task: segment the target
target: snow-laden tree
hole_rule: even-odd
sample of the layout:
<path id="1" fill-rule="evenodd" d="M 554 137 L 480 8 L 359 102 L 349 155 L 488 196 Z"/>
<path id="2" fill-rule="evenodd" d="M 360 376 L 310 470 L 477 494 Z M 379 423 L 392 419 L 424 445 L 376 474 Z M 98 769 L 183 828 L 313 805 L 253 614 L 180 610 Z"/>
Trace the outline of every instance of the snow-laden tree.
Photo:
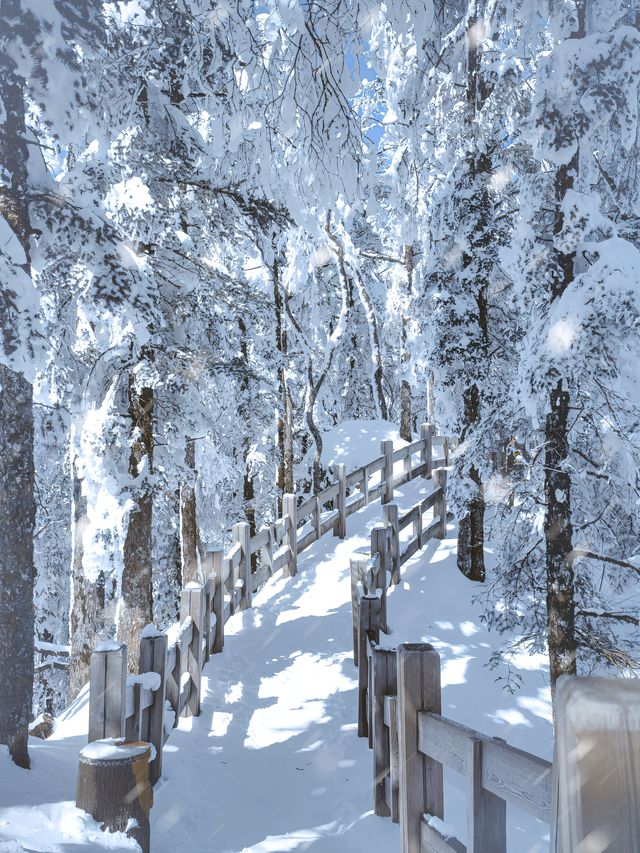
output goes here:
<path id="1" fill-rule="evenodd" d="M 638 391 L 636 378 L 638 306 L 636 281 L 638 265 L 637 197 L 639 33 L 634 13 L 624 3 L 599 4 L 581 1 L 521 8 L 516 22 L 522 34 L 535 34 L 544 19 L 548 25 L 536 50 L 535 95 L 529 120 L 521 127 L 520 138 L 531 147 L 531 168 L 519 176 L 521 206 L 517 239 L 504 258 L 511 270 L 523 324 L 517 387 L 521 434 L 526 440 L 526 453 L 518 457 L 513 509 L 504 505 L 498 528 L 505 571 L 500 582 L 506 605 L 492 616 L 498 625 L 521 625 L 523 642 L 548 645 L 552 686 L 559 675 L 610 665 L 626 671 L 638 666 L 632 648 L 637 641 L 638 603 L 632 589 L 637 582 L 638 524 Z"/>

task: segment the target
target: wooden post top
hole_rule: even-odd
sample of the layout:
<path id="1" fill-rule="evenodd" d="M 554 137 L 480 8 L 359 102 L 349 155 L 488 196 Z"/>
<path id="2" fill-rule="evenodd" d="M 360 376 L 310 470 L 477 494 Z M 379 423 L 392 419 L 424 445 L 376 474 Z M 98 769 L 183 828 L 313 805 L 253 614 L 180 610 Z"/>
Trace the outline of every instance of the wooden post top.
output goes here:
<path id="1" fill-rule="evenodd" d="M 398 652 L 428 652 L 433 653 L 439 657 L 439 653 L 430 643 L 404 643 L 397 646 Z"/>
<path id="2" fill-rule="evenodd" d="M 151 757 L 152 745 L 142 741 L 128 742 L 123 738 L 108 738 L 92 741 L 80 750 L 80 762 L 88 764 L 98 764 L 120 762 L 135 762 L 141 759 L 148 761 Z"/>

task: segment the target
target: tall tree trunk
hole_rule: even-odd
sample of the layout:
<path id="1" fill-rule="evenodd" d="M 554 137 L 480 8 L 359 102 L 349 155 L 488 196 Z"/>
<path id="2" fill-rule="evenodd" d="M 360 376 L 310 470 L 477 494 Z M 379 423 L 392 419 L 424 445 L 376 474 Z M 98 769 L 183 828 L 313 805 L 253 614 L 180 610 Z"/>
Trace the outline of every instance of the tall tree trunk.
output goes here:
<path id="1" fill-rule="evenodd" d="M 7 744 L 14 761 L 21 766 L 29 768 L 28 727 L 32 704 L 34 661 L 34 609 L 33 602 L 34 576 L 33 541 L 35 518 L 34 428 L 31 384 L 21 375 L 0 364 L 0 528 L 0 685 L 0 743 Z M 28 203 L 28 158 L 22 85 L 4 44 L 0 43 L 0 100 L 4 115 L 0 130 L 0 166 L 5 174 L 0 186 L 0 213 L 18 238 L 25 255 L 24 272 L 30 277 L 30 225 Z M 18 21 L 21 12 L 19 0 L 1 0 L 0 13 L 6 38 L 14 21 Z M 5 349 L 12 350 L 12 344 L 9 340 Z M 7 334 L 9 324 L 0 334 Z M 17 340 L 13 347 L 25 343 Z"/>
<path id="2" fill-rule="evenodd" d="M 279 402 L 276 412 L 278 457 L 276 484 L 278 491 L 278 501 L 279 513 L 282 508 L 282 494 L 294 492 L 294 464 L 293 441 L 293 409 L 291 397 L 286 382 L 286 362 L 288 354 L 288 344 L 286 328 L 284 322 L 284 310 L 280 279 L 280 269 L 278 259 L 274 258 L 272 268 L 274 295 L 276 348 L 278 353 L 278 370 Z"/>
<path id="3" fill-rule="evenodd" d="M 467 473 L 476 487 L 469 500 L 467 514 L 460 519 L 459 526 L 457 561 L 459 570 L 472 580 L 483 582 L 485 578 L 484 549 L 484 521 L 485 505 L 483 483 L 478 469 L 473 461 Z M 482 182 L 478 197 L 473 200 L 478 205 L 475 232 L 472 241 L 471 253 L 463 253 L 463 270 L 475 262 L 474 252 L 481 253 L 487 250 L 490 238 L 488 217 L 491 203 L 488 190 L 488 180 L 492 170 L 491 159 L 483 152 L 475 152 L 470 155 L 468 164 L 469 180 L 477 187 L 479 176 Z M 471 131 L 477 113 L 482 107 L 487 96 L 478 56 L 479 20 L 477 4 L 473 2 L 467 28 L 468 53 L 467 58 L 467 76 L 468 123 Z M 481 338 L 476 356 L 478 360 L 486 358 L 488 346 L 487 287 L 486 274 L 478 270 L 475 277 L 477 320 Z M 465 424 L 461 437 L 461 442 L 479 424 L 481 417 L 481 395 L 477 384 L 472 380 L 463 393 L 463 403 Z"/>
<path id="4" fill-rule="evenodd" d="M 562 675 L 572 675 L 577 673 L 575 622 L 575 600 L 571 512 L 571 479 L 566 467 L 569 450 L 569 432 L 568 415 L 570 408 L 570 395 L 560 376 L 550 394 L 549 407 L 545 425 L 545 497 L 546 507 L 544 525 L 546 554 L 547 630 L 551 688 L 554 695 L 556 681 Z M 560 234 L 564 226 L 562 206 L 566 193 L 572 190 L 579 168 L 579 154 L 577 150 L 568 165 L 559 166 L 555 178 L 555 210 L 554 235 Z M 556 267 L 550 279 L 550 300 L 553 304 L 574 280 L 575 270 L 575 252 L 556 251 L 555 258 Z M 576 0 L 578 29 L 570 35 L 570 39 L 585 38 L 586 0 Z"/>
<path id="5" fill-rule="evenodd" d="M 195 441 L 187 437 L 185 456 L 185 462 L 189 470 L 193 472 L 190 479 L 182 483 L 180 490 L 180 532 L 181 554 L 181 569 L 182 585 L 202 580 L 199 562 L 200 543 L 197 519 L 196 476 Z"/>
<path id="6" fill-rule="evenodd" d="M 123 551 L 123 567 L 121 587 L 121 598 L 118 623 L 118 638 L 127 644 L 129 671 L 137 672 L 140 634 L 145 625 L 152 621 L 152 514 L 153 500 L 149 476 L 152 472 L 153 460 L 153 389 L 146 387 L 137 392 L 134 380 L 131 376 L 129 387 L 129 413 L 136 438 L 132 446 L 129 464 L 129 472 L 132 478 L 137 478 L 141 472 L 146 457 L 147 469 L 144 473 L 145 481 L 141 485 L 135 507 L 129 516 Z"/>
<path id="7" fill-rule="evenodd" d="M 239 416 L 244 422 L 244 430 L 242 442 L 243 477 L 243 501 L 245 517 L 250 526 L 250 532 L 252 536 L 256 534 L 255 492 L 253 476 L 249 459 L 252 443 L 252 425 L 249 380 L 249 374 L 245 373 L 242 377 L 240 384 L 241 398 L 239 409 Z M 240 346 L 241 356 L 244 364 L 248 364 L 249 355 L 246 324 L 242 316 L 239 316 L 238 322 L 241 335 Z M 251 559 L 253 572 L 257 569 L 257 553 L 252 555 Z"/>
<path id="8" fill-rule="evenodd" d="M 321 373 L 317 380 L 314 380 L 313 366 L 310 359 L 307 370 L 308 381 L 306 407 L 306 419 L 309 430 L 313 436 L 316 448 L 314 454 L 312 469 L 313 493 L 320 492 L 324 473 L 321 462 L 323 446 L 322 434 L 316 423 L 314 415 L 314 409 L 318 394 L 325 380 L 332 363 L 335 349 L 332 349 Z"/>
<path id="9" fill-rule="evenodd" d="M 0 657 L 2 664 L 0 671 L 0 742 L 8 746 L 14 761 L 21 766 L 29 768 L 28 739 L 28 725 L 31 713 L 34 670 L 34 612 L 33 599 L 34 577 L 33 552 L 33 532 L 35 520 L 32 389 L 22 376 L 0 364 L 0 513 Z"/>
<path id="10" fill-rule="evenodd" d="M 544 526 L 546 549 L 547 605 L 547 627 L 551 688 L 562 674 L 576 674 L 575 606 L 574 599 L 574 576 L 572 555 L 571 492 L 570 475 L 564 466 L 568 455 L 568 431 L 569 393 L 563 390 L 561 380 L 552 392 L 550 402 L 551 410 L 546 417 L 545 432 L 546 445 L 545 458 L 545 494 L 546 508 Z"/>
<path id="11" fill-rule="evenodd" d="M 95 581 L 85 575 L 83 560 L 84 552 L 84 533 L 87 522 L 87 499 L 82 493 L 82 482 L 77 473 L 77 460 L 73 461 L 73 521 L 72 592 L 72 601 L 70 617 L 70 642 L 71 646 L 68 689 L 67 697 L 69 702 L 73 701 L 89 679 L 89 667 L 91 654 L 96 645 L 112 636 L 113 622 L 113 590 L 106 590 L 106 579 L 102 571 Z"/>
<path id="12" fill-rule="evenodd" d="M 408 306 L 403 310 L 401 334 L 401 365 L 403 374 L 400 390 L 401 415 L 400 420 L 400 438 L 408 442 L 412 441 L 412 401 L 410 384 L 404 375 L 407 368 L 410 356 L 407 344 L 408 330 Z M 413 288 L 414 262 L 413 245 L 407 244 L 404 250 L 404 262 L 407 275 L 407 297 L 409 302 Z"/>
<path id="13" fill-rule="evenodd" d="M 360 300 L 364 310 L 367 321 L 374 369 L 373 374 L 373 382 L 381 418 L 386 421 L 390 418 L 384 391 L 384 365 L 380 329 L 373 302 L 359 270 L 355 270 L 355 279 Z M 340 257 L 341 263 L 345 263 L 343 250 Z M 336 246 L 339 245 L 338 240 L 334 238 Z"/>

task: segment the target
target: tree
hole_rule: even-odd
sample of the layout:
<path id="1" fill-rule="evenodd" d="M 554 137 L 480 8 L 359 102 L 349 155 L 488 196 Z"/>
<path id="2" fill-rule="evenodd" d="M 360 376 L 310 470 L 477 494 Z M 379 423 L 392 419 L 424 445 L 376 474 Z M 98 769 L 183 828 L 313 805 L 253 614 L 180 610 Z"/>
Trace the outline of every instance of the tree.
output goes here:
<path id="1" fill-rule="evenodd" d="M 0 652 L 3 662 L 0 685 L 3 698 L 0 708 L 0 742 L 8 745 L 14 762 L 24 767 L 29 767 L 28 733 L 33 687 L 34 616 L 33 601 L 34 576 L 33 541 L 35 519 L 32 388 L 26 371 L 31 352 L 31 325 L 34 319 L 30 255 L 31 228 L 29 210 L 28 157 L 25 117 L 24 80 L 8 48 L 9 43 L 19 38 L 23 23 L 19 0 L 3 0 L 0 9 L 2 28 L 0 35 L 0 163 L 6 178 L 0 186 L 0 227 L 2 231 L 2 299 L 0 306 L 2 337 L 0 372 L 0 459 L 2 487 L 0 502 Z"/>

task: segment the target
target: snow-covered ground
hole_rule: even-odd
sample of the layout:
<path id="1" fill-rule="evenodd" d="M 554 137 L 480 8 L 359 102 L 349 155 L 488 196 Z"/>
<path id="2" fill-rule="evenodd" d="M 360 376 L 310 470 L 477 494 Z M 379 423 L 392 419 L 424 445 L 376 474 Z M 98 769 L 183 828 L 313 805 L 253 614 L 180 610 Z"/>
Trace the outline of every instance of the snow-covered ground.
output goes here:
<path id="1" fill-rule="evenodd" d="M 205 669 L 201 717 L 181 720 L 165 747 L 163 777 L 155 788 L 152 815 L 152 848 L 155 853 L 182 853 L 186 851 L 273 853 L 277 851 L 368 851 L 386 853 L 399 849 L 399 827 L 372 814 L 372 757 L 365 740 L 356 737 L 357 673 L 352 661 L 349 557 L 355 550 L 368 548 L 370 529 L 382 519 L 379 501 L 349 517 L 347 540 L 341 541 L 328 534 L 300 556 L 298 575 L 292 580 L 277 576 L 254 597 L 252 609 L 236 615 L 227 623 L 224 654 L 213 657 Z M 403 567 L 403 583 L 389 594 L 390 643 L 428 641 L 437 646 L 442 658 L 443 714 L 547 758 L 551 752 L 550 703 L 541 656 L 522 656 L 512 662 L 523 683 L 515 695 L 505 692 L 485 664 L 500 640 L 481 625 L 480 608 L 471 601 L 478 588 L 459 574 L 455 565 L 455 526 L 450 524 L 446 541 L 432 542 Z M 85 693 L 65 715 L 49 741 L 30 740 L 33 771 L 15 769 L 6 756 L 0 757 L 0 850 L 64 851 L 132 848 L 124 838 L 101 834 L 94 823 L 73 806 L 78 751 L 86 741 L 87 697 Z M 381 438 L 398 437 L 382 424 L 358 424 L 336 429 L 326 443 L 326 460 L 346 461 L 350 469 L 377 456 Z M 548 827 L 508 806 L 509 851 L 535 853 L 548 849 Z M 446 772 L 445 819 L 464 841 L 466 800 L 464 780 Z M 397 491 L 397 501 L 406 509 L 432 486 L 419 479 Z"/>

